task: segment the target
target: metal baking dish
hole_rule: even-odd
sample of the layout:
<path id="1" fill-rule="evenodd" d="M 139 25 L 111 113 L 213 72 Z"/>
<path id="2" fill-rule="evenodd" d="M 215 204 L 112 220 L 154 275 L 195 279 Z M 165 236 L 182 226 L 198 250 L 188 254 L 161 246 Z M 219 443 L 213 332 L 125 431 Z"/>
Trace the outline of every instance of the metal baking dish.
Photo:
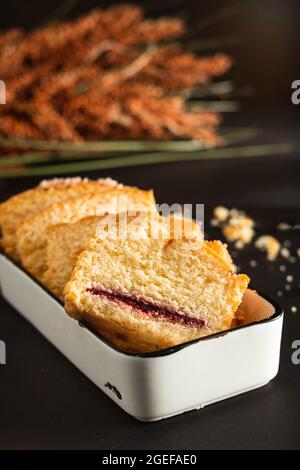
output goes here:
<path id="1" fill-rule="evenodd" d="M 210 404 L 257 388 L 266 384 L 276 376 L 279 366 L 283 313 L 279 305 L 262 294 L 249 290 L 245 294 L 242 306 L 246 314 L 244 324 L 236 328 L 153 353 L 137 354 L 124 352 L 112 346 L 99 336 L 70 317 L 65 313 L 62 305 L 48 292 L 19 267 L 0 253 L 0 280 L 3 297 L 22 315 L 31 323 L 59 350 L 105 393 L 125 411 L 139 420 L 153 421 L 165 418 L 194 409 L 198 409 Z"/>

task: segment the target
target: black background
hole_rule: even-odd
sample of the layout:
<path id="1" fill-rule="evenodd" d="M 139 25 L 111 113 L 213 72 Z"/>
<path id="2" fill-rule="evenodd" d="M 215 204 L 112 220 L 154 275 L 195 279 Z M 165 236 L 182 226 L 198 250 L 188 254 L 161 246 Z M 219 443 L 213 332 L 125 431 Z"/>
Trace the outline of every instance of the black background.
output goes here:
<path id="1" fill-rule="evenodd" d="M 253 286 L 275 297 L 278 289 L 284 289 L 286 275 L 292 273 L 295 279 L 290 292 L 285 292 L 282 303 L 286 310 L 281 363 L 279 376 L 265 388 L 211 406 L 207 408 L 153 424 L 140 423 L 125 414 L 76 369 L 8 305 L 0 298 L 0 338 L 7 343 L 7 365 L 0 367 L 0 449 L 52 448 L 141 449 L 288 448 L 300 448 L 300 367 L 291 363 L 292 341 L 300 338 L 300 310 L 293 314 L 290 307 L 299 303 L 299 261 L 292 265 L 281 259 L 273 263 L 266 262 L 263 256 L 250 247 L 237 256 L 236 263 L 251 276 Z M 255 95 L 243 100 L 241 113 L 224 117 L 224 125 L 256 125 L 262 130 L 254 143 L 269 141 L 294 142 L 296 150 L 293 154 L 245 159 L 216 160 L 130 168 L 110 171 L 109 175 L 125 183 L 154 188 L 158 202 L 206 203 L 206 217 L 217 203 L 246 209 L 257 221 L 259 233 L 271 233 L 283 240 L 291 240 L 293 250 L 300 247 L 299 231 L 279 232 L 275 229 L 277 222 L 300 223 L 299 107 L 291 105 L 291 81 L 300 78 L 300 70 L 298 62 L 300 37 L 297 23 L 299 2 L 288 0 L 251 0 L 238 2 L 241 8 L 235 16 L 203 32 L 203 37 L 238 32 L 240 45 L 224 49 L 234 56 L 235 64 L 229 76 L 238 85 L 248 85 L 256 89 Z M 1 5 L 0 28 L 21 25 L 28 28 L 37 25 L 50 14 L 61 1 L 11 1 Z M 163 2 L 143 2 L 150 15 L 184 13 L 194 20 L 233 3 L 224 1 L 196 2 L 167 1 Z M 1 199 L 36 183 L 37 179 L 0 180 Z M 77 2 L 69 17 L 85 12 L 100 2 L 86 0 Z M 220 233 L 206 224 L 210 237 L 219 237 Z M 258 259 L 258 268 L 250 268 L 249 263 L 253 257 Z M 92 177 L 107 176 L 109 172 L 93 172 Z M 279 264 L 287 264 L 287 274 L 279 271 Z M 102 2 L 105 6 L 113 2 Z"/>

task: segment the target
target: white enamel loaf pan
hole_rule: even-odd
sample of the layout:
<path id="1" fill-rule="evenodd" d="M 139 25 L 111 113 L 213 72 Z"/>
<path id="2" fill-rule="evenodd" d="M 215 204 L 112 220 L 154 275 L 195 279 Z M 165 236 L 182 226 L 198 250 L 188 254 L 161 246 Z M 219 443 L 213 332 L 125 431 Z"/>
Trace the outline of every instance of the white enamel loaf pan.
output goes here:
<path id="1" fill-rule="evenodd" d="M 59 302 L 22 270 L 0 253 L 0 278 L 2 293 L 5 299 L 28 320 L 54 345 L 91 380 L 126 412 L 140 420 L 151 421 L 169 417 L 189 410 L 202 408 L 207 405 L 262 386 L 267 383 L 276 376 L 279 364 L 283 313 L 280 306 L 248 289 L 243 302 L 247 320 L 243 326 L 155 353 L 136 354 L 126 353 L 113 347 L 97 335 L 68 316 Z"/>

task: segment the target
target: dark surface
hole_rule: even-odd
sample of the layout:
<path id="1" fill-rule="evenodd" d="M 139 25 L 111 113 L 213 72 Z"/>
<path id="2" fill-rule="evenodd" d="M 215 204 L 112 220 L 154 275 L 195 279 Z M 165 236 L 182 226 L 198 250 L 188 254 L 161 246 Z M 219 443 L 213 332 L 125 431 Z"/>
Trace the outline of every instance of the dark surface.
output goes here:
<path id="1" fill-rule="evenodd" d="M 7 344 L 7 364 L 0 367 L 0 449 L 57 448 L 88 449 L 204 449 L 227 448 L 243 449 L 254 448 L 300 448 L 300 366 L 293 365 L 291 359 L 293 341 L 300 338 L 300 276 L 299 257 L 294 265 L 281 258 L 273 263 L 266 262 L 264 255 L 257 252 L 253 246 L 244 250 L 235 261 L 252 279 L 252 286 L 274 297 L 279 289 L 284 291 L 286 274 L 293 274 L 292 290 L 286 292 L 280 301 L 286 310 L 280 370 L 276 379 L 264 388 L 165 421 L 149 424 L 139 422 L 128 416 L 100 391 L 0 297 L 0 338 Z M 221 236 L 217 229 L 212 230 L 208 223 L 210 209 L 216 205 L 237 206 L 246 210 L 257 220 L 258 233 L 271 233 L 283 240 L 291 240 L 293 254 L 300 245 L 299 231 L 278 232 L 274 229 L 278 222 L 300 223 L 300 171 L 298 126 L 300 108 L 295 111 L 290 103 L 290 81 L 300 77 L 296 75 L 296 2 L 274 1 L 247 2 L 241 18 L 236 20 L 236 29 L 241 30 L 245 42 L 241 49 L 234 51 L 237 63 L 233 73 L 237 82 L 250 84 L 257 88 L 257 96 L 245 106 L 251 111 L 235 118 L 237 123 L 253 125 L 262 128 L 262 138 L 257 138 L 253 143 L 275 138 L 282 142 L 294 140 L 297 150 L 293 155 L 169 164 L 93 173 L 92 177 L 111 176 L 125 183 L 154 188 L 158 202 L 205 203 L 208 235 L 213 238 Z M 1 14 L 2 26 L 12 25 L 13 21 L 30 26 L 43 17 L 48 2 L 26 2 L 26 10 L 18 10 L 19 1 L 10 1 Z M 1 199 L 35 184 L 37 179 L 0 181 Z M 252 258 L 258 259 L 258 268 L 250 268 L 249 263 Z M 287 273 L 278 271 L 281 264 L 287 265 Z M 298 306 L 298 313 L 292 313 L 290 309 L 293 305 Z M 86 2 L 86 9 L 96 2 Z M 211 2 L 215 5 L 225 2 Z"/>

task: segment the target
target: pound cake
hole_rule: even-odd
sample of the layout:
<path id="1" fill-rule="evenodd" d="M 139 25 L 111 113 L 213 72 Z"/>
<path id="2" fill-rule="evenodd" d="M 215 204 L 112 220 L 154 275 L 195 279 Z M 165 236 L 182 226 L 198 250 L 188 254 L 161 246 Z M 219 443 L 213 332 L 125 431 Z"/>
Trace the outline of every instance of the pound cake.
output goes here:
<path id="1" fill-rule="evenodd" d="M 118 183 L 108 178 L 95 181 L 84 178 L 74 177 L 76 178 L 57 178 L 50 180 L 44 180 L 36 187 L 15 195 L 0 205 L 0 227 L 2 234 L 1 244 L 6 254 L 16 260 L 19 258 L 16 247 L 16 227 L 25 220 L 32 217 L 45 208 L 57 202 L 85 194 L 92 193 L 97 193 L 110 188 L 119 186 Z"/>
<path id="2" fill-rule="evenodd" d="M 106 221 L 106 216 L 89 216 L 81 219 L 73 223 L 66 223 L 51 226 L 47 232 L 47 270 L 44 275 L 44 284 L 55 296 L 63 300 L 63 291 L 66 284 L 70 279 L 78 257 L 80 253 L 84 250 L 89 239 L 95 236 L 97 228 L 101 223 Z M 233 264 L 226 245 L 218 241 L 206 241 L 205 243 L 220 255 L 223 259 L 233 270 Z M 198 226 L 194 222 L 191 227 L 195 235 L 197 231 L 202 239 L 202 234 Z M 144 217 L 139 223 L 148 222 L 144 213 Z M 173 216 L 170 216 L 170 228 L 172 231 L 172 222 Z M 182 229 L 186 232 L 188 224 Z M 129 223 L 134 222 L 134 219 L 130 219 Z M 166 219 L 161 217 L 160 220 Z"/>
<path id="3" fill-rule="evenodd" d="M 51 226 L 47 231 L 47 270 L 44 275 L 43 281 L 46 287 L 58 298 L 63 299 L 63 291 L 66 284 L 69 281 L 79 255 L 84 249 L 89 238 L 96 235 L 96 231 L 100 224 L 108 219 L 106 214 L 101 216 L 91 216 L 85 217 L 73 223 L 64 223 Z M 135 216 L 129 218 L 128 223 L 134 222 Z"/>
<path id="4" fill-rule="evenodd" d="M 236 313 L 250 279 L 244 274 L 237 275 L 233 273 L 230 258 L 225 256 L 225 249 L 218 243 L 201 242 L 200 237 L 176 239 L 162 231 L 159 236 L 149 236 L 149 228 L 144 226 L 137 237 L 130 227 L 126 237 L 112 237 L 109 228 L 97 230 L 97 236 L 90 239 L 77 261 L 70 280 L 65 287 L 65 309 L 68 314 L 85 323 L 113 343 L 126 350 L 144 352 L 153 351 L 165 348 L 228 329 L 232 326 Z"/>
<path id="5" fill-rule="evenodd" d="M 37 215 L 27 219 L 16 228 L 17 248 L 23 266 L 27 270 L 35 277 L 43 283 L 43 276 L 47 269 L 47 230 L 52 225 L 67 222 L 74 222 L 88 215 L 103 215 L 108 212 L 116 212 L 130 208 L 134 210 L 148 209 L 155 206 L 154 196 L 152 191 L 144 191 L 134 187 L 107 187 L 106 191 L 102 191 L 98 194 L 89 194 L 70 199 L 53 204 L 39 212 Z"/>
<path id="6" fill-rule="evenodd" d="M 94 236 L 97 228 L 100 224 L 106 221 L 106 216 L 89 216 L 81 219 L 73 223 L 66 223 L 51 226 L 47 231 L 47 270 L 44 275 L 43 281 L 45 285 L 54 295 L 62 300 L 64 287 L 70 278 L 78 257 L 85 247 L 89 239 Z M 144 213 L 139 215 L 140 218 L 139 223 L 146 223 L 150 215 L 163 223 L 169 224 L 169 229 L 174 233 L 180 230 L 186 234 L 189 230 L 193 235 L 197 235 L 202 239 L 202 233 L 199 226 L 194 221 L 185 219 L 179 216 L 161 217 L 157 214 Z M 218 241 L 214 242 L 206 242 L 216 246 L 216 248 L 229 263 L 231 263 L 230 257 L 225 245 Z M 135 217 L 126 216 L 129 223 L 137 223 Z"/>

